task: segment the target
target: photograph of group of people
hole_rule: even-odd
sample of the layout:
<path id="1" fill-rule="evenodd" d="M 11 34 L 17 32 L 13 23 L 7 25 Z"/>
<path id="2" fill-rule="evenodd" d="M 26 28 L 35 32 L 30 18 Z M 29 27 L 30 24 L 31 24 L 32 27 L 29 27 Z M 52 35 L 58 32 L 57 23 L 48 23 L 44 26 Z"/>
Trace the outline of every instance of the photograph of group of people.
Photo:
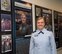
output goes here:
<path id="1" fill-rule="evenodd" d="M 7 14 L 1 14 L 1 31 L 11 31 L 11 15 Z"/>

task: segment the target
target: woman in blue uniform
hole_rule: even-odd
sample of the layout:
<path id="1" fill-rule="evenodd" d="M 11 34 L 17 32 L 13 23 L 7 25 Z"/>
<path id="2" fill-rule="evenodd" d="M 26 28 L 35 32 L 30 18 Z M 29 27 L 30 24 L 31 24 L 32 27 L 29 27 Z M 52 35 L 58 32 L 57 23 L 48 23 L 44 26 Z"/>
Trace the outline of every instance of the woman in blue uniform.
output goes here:
<path id="1" fill-rule="evenodd" d="M 37 22 L 37 30 L 33 33 L 32 34 L 30 42 L 30 47 L 29 54 L 57 54 L 56 50 L 56 46 L 53 33 L 52 32 L 47 30 L 46 28 L 45 30 L 45 21 L 43 17 L 38 17 Z"/>

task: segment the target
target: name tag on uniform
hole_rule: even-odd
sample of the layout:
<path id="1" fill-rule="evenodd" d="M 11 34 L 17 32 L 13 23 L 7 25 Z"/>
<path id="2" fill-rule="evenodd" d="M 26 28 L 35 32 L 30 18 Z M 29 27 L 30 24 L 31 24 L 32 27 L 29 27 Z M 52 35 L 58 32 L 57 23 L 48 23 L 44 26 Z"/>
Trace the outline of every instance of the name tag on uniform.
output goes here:
<path id="1" fill-rule="evenodd" d="M 36 37 L 40 34 L 35 34 L 37 35 L 33 35 Z"/>

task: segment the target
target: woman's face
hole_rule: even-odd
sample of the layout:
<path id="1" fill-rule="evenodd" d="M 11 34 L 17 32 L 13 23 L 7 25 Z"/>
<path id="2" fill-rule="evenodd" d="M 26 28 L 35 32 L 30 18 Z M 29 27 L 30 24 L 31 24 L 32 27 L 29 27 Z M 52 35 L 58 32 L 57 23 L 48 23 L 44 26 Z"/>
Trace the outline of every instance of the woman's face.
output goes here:
<path id="1" fill-rule="evenodd" d="M 37 20 L 37 29 L 43 30 L 42 29 L 44 28 L 45 24 L 45 23 L 44 19 L 39 19 L 41 20 Z"/>
<path id="2" fill-rule="evenodd" d="M 26 23 L 26 16 L 24 15 L 22 15 L 21 18 L 22 23 Z"/>

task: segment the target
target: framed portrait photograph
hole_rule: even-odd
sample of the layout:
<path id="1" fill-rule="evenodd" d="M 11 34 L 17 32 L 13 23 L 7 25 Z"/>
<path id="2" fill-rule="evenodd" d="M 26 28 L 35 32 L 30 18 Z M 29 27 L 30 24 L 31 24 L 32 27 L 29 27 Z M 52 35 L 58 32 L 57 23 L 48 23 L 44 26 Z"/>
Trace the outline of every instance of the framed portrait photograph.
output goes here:
<path id="1" fill-rule="evenodd" d="M 52 10 L 46 8 L 42 8 L 42 17 L 46 18 L 45 19 L 46 24 L 45 22 L 45 28 L 50 31 L 53 31 L 52 26 Z"/>
<path id="2" fill-rule="evenodd" d="M 37 16 L 41 16 L 41 7 L 39 6 L 35 6 L 35 15 Z"/>
<path id="3" fill-rule="evenodd" d="M 15 0 L 15 17 L 16 29 L 16 36 L 17 38 L 30 36 L 30 34 L 31 34 L 33 30 L 32 21 L 32 5 L 29 3 L 23 1 L 19 2 L 16 2 Z"/>
<path id="4" fill-rule="evenodd" d="M 11 31 L 11 15 L 9 14 L 1 14 L 1 31 Z"/>
<path id="5" fill-rule="evenodd" d="M 46 23 L 46 24 L 45 28 L 50 31 L 52 31 L 52 19 L 50 14 L 44 14 L 46 13 L 42 14 L 45 19 Z"/>
<path id="6" fill-rule="evenodd" d="M 3 53 L 7 52 L 12 51 L 12 38 L 11 34 L 6 34 L 8 35 L 1 35 L 1 52 Z"/>
<path id="7" fill-rule="evenodd" d="M 16 20 L 16 34 L 17 36 L 21 36 L 30 35 L 32 31 L 32 21 L 31 14 L 32 13 L 19 10 L 14 11 L 16 12 L 16 16 L 14 17 L 16 17 L 15 22 Z"/>
<path id="8" fill-rule="evenodd" d="M 1 10 L 7 11 L 11 11 L 11 0 L 1 0 Z"/>

